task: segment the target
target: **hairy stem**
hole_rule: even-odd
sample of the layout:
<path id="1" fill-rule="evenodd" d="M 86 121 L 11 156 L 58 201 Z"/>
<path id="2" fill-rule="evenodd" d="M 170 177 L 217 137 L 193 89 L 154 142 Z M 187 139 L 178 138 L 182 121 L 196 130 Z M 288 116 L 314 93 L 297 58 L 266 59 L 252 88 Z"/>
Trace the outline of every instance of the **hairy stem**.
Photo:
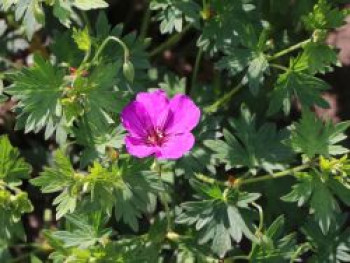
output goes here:
<path id="1" fill-rule="evenodd" d="M 148 30 L 150 22 L 151 16 L 151 10 L 149 4 L 150 6 L 150 1 L 146 1 L 148 2 L 144 5 L 146 5 L 146 9 L 143 17 L 140 32 L 140 38 L 143 39 L 146 37 Z"/>
<path id="2" fill-rule="evenodd" d="M 110 41 L 113 41 L 117 43 L 123 48 L 124 52 L 124 63 L 128 61 L 130 56 L 130 52 L 128 48 L 124 42 L 120 39 L 116 37 L 112 36 L 110 36 L 106 38 L 98 49 L 95 55 L 92 60 L 92 63 L 96 62 L 101 54 L 102 52 Z"/>
<path id="3" fill-rule="evenodd" d="M 172 47 L 178 43 L 182 38 L 189 30 L 191 27 L 191 25 L 189 23 L 187 26 L 183 28 L 182 32 L 175 34 L 172 36 L 165 42 L 160 45 L 152 51 L 150 53 L 150 57 L 153 57 Z"/>
<path id="4" fill-rule="evenodd" d="M 261 182 L 274 179 L 282 178 L 289 175 L 305 170 L 313 166 L 313 162 L 308 162 L 308 163 L 291 168 L 280 172 L 265 175 L 252 178 L 242 179 L 237 179 L 235 184 L 234 182 L 233 186 L 236 187 Z M 227 187 L 232 185 L 230 182 L 226 181 L 226 182 L 215 179 L 202 174 L 195 174 L 196 178 L 201 181 L 210 184 L 215 184 Z"/>
<path id="5" fill-rule="evenodd" d="M 258 228 L 256 232 L 259 236 L 260 233 L 262 233 L 264 223 L 264 219 L 263 210 L 261 207 L 261 206 L 254 202 L 252 202 L 252 206 L 253 206 L 258 210 L 259 216 L 259 224 Z"/>
<path id="6" fill-rule="evenodd" d="M 227 93 L 222 97 L 211 105 L 204 108 L 204 112 L 207 113 L 212 113 L 216 111 L 219 107 L 223 105 L 228 101 L 243 88 L 243 84 L 241 83 L 238 84 L 238 85 L 234 87 L 231 91 Z"/>
<path id="7" fill-rule="evenodd" d="M 300 255 L 301 255 L 310 249 L 312 249 L 312 245 L 308 242 L 301 244 L 298 248 L 293 254 L 290 260 L 290 263 L 298 262 L 297 261 L 298 259 Z"/>
<path id="8" fill-rule="evenodd" d="M 164 207 L 165 212 L 167 221 L 167 228 L 168 232 L 171 232 L 172 226 L 171 214 L 170 209 L 168 203 L 166 199 L 166 195 L 161 191 L 159 193 L 159 198 L 161 202 Z M 165 190 L 165 185 L 161 177 L 162 175 L 162 168 L 161 164 L 157 163 L 158 174 L 159 176 L 159 181 L 163 189 Z"/>
<path id="9" fill-rule="evenodd" d="M 194 89 L 194 88 L 198 75 L 200 64 L 203 54 L 203 49 L 201 48 L 200 47 L 197 53 L 194 69 L 192 77 L 190 91 L 193 91 Z"/>
<path id="10" fill-rule="evenodd" d="M 275 173 L 257 177 L 255 178 L 250 178 L 243 180 L 238 183 L 240 186 L 264 181 L 274 179 L 282 178 L 286 176 L 294 174 L 294 173 L 302 171 L 311 167 L 312 165 L 312 163 L 308 163 L 301 165 L 287 170 Z"/>
<path id="11" fill-rule="evenodd" d="M 307 44 L 311 42 L 311 39 L 307 39 L 307 40 L 300 42 L 283 50 L 279 52 L 278 52 L 272 56 L 269 57 L 269 61 L 274 60 L 292 52 L 298 49 L 303 47 Z"/>
<path id="12" fill-rule="evenodd" d="M 278 69 L 284 71 L 288 71 L 288 68 L 284 66 L 278 64 L 272 63 L 270 63 L 270 67 Z"/>
<path id="13" fill-rule="evenodd" d="M 214 103 L 212 105 L 208 106 L 204 109 L 204 112 L 208 113 L 212 113 L 216 111 L 220 106 L 224 105 L 228 101 L 243 88 L 243 84 L 241 83 L 234 88 Z M 269 57 L 268 60 L 271 61 L 290 53 L 306 45 L 306 44 L 311 42 L 311 39 L 307 39 L 307 40 L 300 42 L 281 51 L 276 53 L 275 55 Z M 285 71 L 289 69 L 281 65 L 271 63 L 270 66 Z"/>

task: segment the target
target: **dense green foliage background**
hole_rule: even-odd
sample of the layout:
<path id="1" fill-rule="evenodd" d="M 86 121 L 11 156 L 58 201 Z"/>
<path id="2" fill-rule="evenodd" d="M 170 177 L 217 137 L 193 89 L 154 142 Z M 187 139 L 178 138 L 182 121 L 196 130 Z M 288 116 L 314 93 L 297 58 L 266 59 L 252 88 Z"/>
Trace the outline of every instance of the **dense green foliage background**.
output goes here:
<path id="1" fill-rule="evenodd" d="M 346 24 L 348 1 L 322 0 L 283 1 L 279 0 L 135 0 L 131 1 L 77 0 L 0 0 L 0 191 L 0 262 L 82 262 L 338 262 L 350 262 L 350 232 L 348 214 L 350 203 L 350 180 L 349 141 L 346 135 L 350 122 L 342 119 L 346 112 L 325 120 L 321 113 L 334 108 L 328 96 L 332 93 L 342 97 L 326 80 L 339 65 L 337 48 L 327 44 L 327 37 Z M 196 139 L 195 147 L 182 159 L 156 161 L 152 158 L 138 159 L 127 154 L 124 143 L 125 132 L 120 123 L 120 112 L 141 91 L 163 89 L 170 96 L 180 93 L 189 95 L 202 110 L 201 122 L 194 132 Z M 348 103 L 345 95 L 341 101 Z"/>

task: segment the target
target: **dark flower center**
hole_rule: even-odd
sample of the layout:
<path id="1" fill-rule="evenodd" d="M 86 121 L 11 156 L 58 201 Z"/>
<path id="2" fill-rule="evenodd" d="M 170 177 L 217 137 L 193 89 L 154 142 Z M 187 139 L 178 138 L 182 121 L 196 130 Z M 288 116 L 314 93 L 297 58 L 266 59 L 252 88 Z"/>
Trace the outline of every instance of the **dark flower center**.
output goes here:
<path id="1" fill-rule="evenodd" d="M 154 146 L 161 146 L 167 141 L 167 137 L 164 131 L 158 128 L 151 130 L 148 134 L 146 139 L 146 143 L 149 145 Z"/>

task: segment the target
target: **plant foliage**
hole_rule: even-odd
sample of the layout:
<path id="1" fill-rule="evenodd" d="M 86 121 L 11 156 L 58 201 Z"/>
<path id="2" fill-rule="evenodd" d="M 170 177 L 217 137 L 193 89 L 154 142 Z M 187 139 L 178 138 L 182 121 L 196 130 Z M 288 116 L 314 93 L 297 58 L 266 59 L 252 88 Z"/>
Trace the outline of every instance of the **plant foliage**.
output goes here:
<path id="1" fill-rule="evenodd" d="M 1 0 L 0 8 L 0 262 L 108 263 L 171 262 L 181 263 L 246 262 L 350 262 L 350 248 L 348 211 L 350 206 L 350 168 L 348 130 L 350 125 L 341 103 L 347 103 L 347 95 L 339 99 L 340 92 L 327 82 L 328 74 L 342 66 L 338 58 L 339 50 L 330 44 L 329 35 L 338 33 L 340 27 L 348 26 L 346 20 L 350 12 L 346 1 L 316 0 L 293 1 L 225 0 L 151 0 L 147 1 L 63 0 Z M 322 112 L 330 113 L 331 118 L 323 118 Z"/>

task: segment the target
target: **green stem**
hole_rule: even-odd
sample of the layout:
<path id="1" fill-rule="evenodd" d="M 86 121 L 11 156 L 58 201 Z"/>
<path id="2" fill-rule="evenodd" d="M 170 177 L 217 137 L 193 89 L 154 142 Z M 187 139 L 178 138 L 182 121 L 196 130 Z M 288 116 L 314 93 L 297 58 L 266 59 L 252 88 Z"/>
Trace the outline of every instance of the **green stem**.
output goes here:
<path id="1" fill-rule="evenodd" d="M 244 185 L 256 183 L 269 180 L 281 178 L 304 170 L 309 168 L 312 167 L 313 163 L 312 162 L 308 162 L 308 163 L 288 169 L 287 170 L 271 174 L 269 174 L 253 178 L 241 179 L 237 179 L 237 183 L 233 187 L 238 187 Z M 212 178 L 202 174 L 195 174 L 196 178 L 201 181 L 210 184 L 215 184 L 227 187 L 232 185 L 228 182 L 220 181 L 214 178 Z"/>
<path id="2" fill-rule="evenodd" d="M 201 48 L 200 47 L 197 53 L 195 64 L 194 70 L 193 73 L 191 85 L 191 90 L 189 91 L 193 91 L 195 86 L 195 85 L 198 75 L 200 63 L 203 55 L 203 49 Z"/>
<path id="3" fill-rule="evenodd" d="M 284 71 L 288 71 L 288 68 L 278 64 L 272 63 L 270 63 L 270 67 L 278 69 Z"/>
<path id="4" fill-rule="evenodd" d="M 249 261 L 249 256 L 243 255 L 237 255 L 239 256 L 235 256 L 228 258 L 234 261 L 233 262 L 237 261 L 240 260 L 238 261 L 244 260 Z"/>
<path id="5" fill-rule="evenodd" d="M 84 56 L 83 60 L 80 65 L 77 71 L 77 74 L 81 74 L 86 65 L 88 60 L 89 60 L 91 53 L 91 48 L 88 50 L 87 50 Z M 74 79 L 72 86 L 74 86 L 74 81 L 75 81 Z"/>
<path id="6" fill-rule="evenodd" d="M 216 111 L 220 106 L 224 104 L 228 101 L 237 93 L 243 88 L 243 84 L 241 83 L 240 83 L 228 93 L 211 105 L 205 108 L 204 112 L 208 113 L 212 113 Z M 275 55 L 269 57 L 268 61 L 274 60 L 278 58 L 296 50 L 311 42 L 311 38 L 306 40 L 289 47 L 288 48 L 276 53 Z M 285 71 L 289 69 L 285 67 L 277 64 L 270 64 L 271 66 Z"/>
<path id="7" fill-rule="evenodd" d="M 306 242 L 306 243 L 301 244 L 298 248 L 293 254 L 290 260 L 290 263 L 293 263 L 297 261 L 298 257 L 313 247 L 312 246 L 310 243 Z"/>
<path id="8" fill-rule="evenodd" d="M 307 40 L 300 42 L 281 51 L 276 53 L 276 54 L 270 57 L 269 56 L 269 61 L 274 60 L 285 55 L 290 53 L 300 48 L 304 47 L 304 46 L 312 41 L 311 39 L 307 39 Z"/>
<path id="9" fill-rule="evenodd" d="M 147 0 L 147 5 L 143 18 L 140 31 L 140 38 L 143 39 L 146 37 L 148 30 L 150 22 L 151 16 L 150 2 L 148 1 Z"/>
<path id="10" fill-rule="evenodd" d="M 215 184 L 223 186 L 227 186 L 228 188 L 229 184 L 230 183 L 226 182 L 220 181 L 214 178 L 212 178 L 202 174 L 195 174 L 195 177 L 199 180 L 205 183 L 211 184 Z"/>
<path id="11" fill-rule="evenodd" d="M 257 234 L 263 233 L 262 232 L 264 223 L 264 219 L 263 210 L 261 207 L 261 206 L 254 202 L 252 202 L 252 206 L 253 206 L 258 210 L 259 216 L 259 225 L 257 230 Z"/>
<path id="12" fill-rule="evenodd" d="M 92 32 L 90 20 L 89 19 L 86 12 L 85 11 L 81 11 L 81 13 L 82 19 L 84 23 L 88 30 L 88 32 Z"/>
<path id="13" fill-rule="evenodd" d="M 170 209 L 168 203 L 166 199 L 166 195 L 161 191 L 159 193 L 159 197 L 161 202 L 164 207 L 167 221 L 167 228 L 168 232 L 171 232 L 172 227 L 172 223 Z M 161 185 L 165 192 L 165 185 L 161 177 L 162 175 L 162 168 L 161 164 L 157 163 L 158 173 L 159 177 L 159 181 Z"/>
<path id="14" fill-rule="evenodd" d="M 152 51 L 150 53 L 150 57 L 153 57 L 172 47 L 178 43 L 182 38 L 189 30 L 191 28 L 191 24 L 188 24 L 187 26 L 183 28 L 182 32 L 175 34 L 172 36 L 165 42 L 160 45 Z"/>
<path id="15" fill-rule="evenodd" d="M 241 83 L 238 84 L 238 85 L 233 88 L 233 89 L 218 100 L 211 105 L 204 108 L 204 112 L 207 113 L 211 113 L 215 112 L 218 108 L 224 104 L 229 100 L 243 88 L 243 84 Z"/>
<path id="16" fill-rule="evenodd" d="M 312 163 L 307 163 L 290 169 L 272 174 L 261 176 L 254 178 L 250 178 L 243 180 L 237 184 L 239 184 L 239 186 L 244 185 L 260 182 L 268 180 L 282 178 L 289 175 L 302 171 L 311 167 L 312 165 Z"/>
<path id="17" fill-rule="evenodd" d="M 113 41 L 117 43 L 123 48 L 124 52 L 124 63 L 128 61 L 130 56 L 130 52 L 128 48 L 124 42 L 120 39 L 116 37 L 112 36 L 110 36 L 106 38 L 98 49 L 94 57 L 93 58 L 91 63 L 92 63 L 96 62 L 104 49 L 110 41 Z"/>

